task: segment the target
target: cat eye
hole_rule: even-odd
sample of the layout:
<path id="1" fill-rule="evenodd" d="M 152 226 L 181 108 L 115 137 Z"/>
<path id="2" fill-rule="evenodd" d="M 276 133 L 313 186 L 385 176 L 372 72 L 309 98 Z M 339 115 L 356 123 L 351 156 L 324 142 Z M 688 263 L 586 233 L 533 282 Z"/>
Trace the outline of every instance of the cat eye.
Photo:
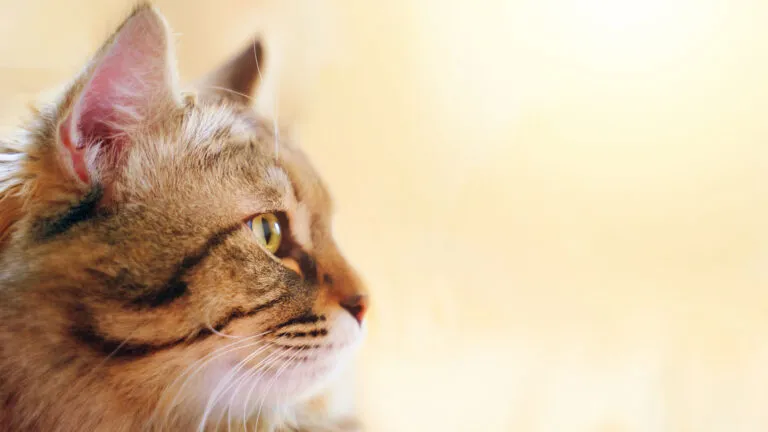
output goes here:
<path id="1" fill-rule="evenodd" d="M 281 223 L 277 216 L 273 213 L 265 213 L 256 216 L 246 222 L 246 224 L 253 233 L 258 241 L 270 252 L 274 254 L 278 251 L 282 242 L 282 228 Z"/>

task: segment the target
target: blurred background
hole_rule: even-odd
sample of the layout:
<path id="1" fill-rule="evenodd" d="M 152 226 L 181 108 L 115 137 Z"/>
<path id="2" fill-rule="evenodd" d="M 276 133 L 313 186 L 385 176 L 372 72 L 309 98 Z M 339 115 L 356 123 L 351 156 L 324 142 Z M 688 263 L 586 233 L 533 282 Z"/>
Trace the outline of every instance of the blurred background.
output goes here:
<path id="1" fill-rule="evenodd" d="M 548 431 L 636 432 L 641 431 L 768 431 L 768 25 L 768 1 L 755 0 L 394 0 L 372 2 L 333 0 L 161 0 L 156 3 L 176 32 L 181 75 L 190 80 L 228 56 L 257 32 L 266 40 L 268 65 L 258 107 L 297 135 L 331 187 L 337 203 L 336 236 L 371 287 L 374 301 L 367 342 L 360 356 L 356 402 L 370 431 Z M 0 131 L 9 130 L 25 112 L 26 105 L 70 78 L 131 8 L 129 0 L 0 1 Z"/>

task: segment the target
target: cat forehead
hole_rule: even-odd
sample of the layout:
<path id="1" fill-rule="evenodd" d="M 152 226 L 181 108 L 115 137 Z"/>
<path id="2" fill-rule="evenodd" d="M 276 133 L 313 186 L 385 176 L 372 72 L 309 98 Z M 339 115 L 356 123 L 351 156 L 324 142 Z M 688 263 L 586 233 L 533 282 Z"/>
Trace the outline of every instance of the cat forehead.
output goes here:
<path id="1" fill-rule="evenodd" d="M 268 127 L 267 123 L 258 117 L 252 109 L 233 103 L 229 103 L 224 99 L 202 103 L 198 103 L 196 96 L 189 93 L 186 98 L 185 114 L 181 130 L 181 139 L 185 142 L 205 143 L 219 138 L 234 137 L 245 137 L 256 134 L 275 133 L 271 131 L 265 131 Z"/>
<path id="2" fill-rule="evenodd" d="M 212 103 L 196 106 L 186 112 L 181 132 L 181 141 L 191 144 L 193 148 L 199 146 L 206 148 L 206 152 L 233 151 L 238 163 L 262 165 L 261 182 L 286 194 L 292 192 L 292 182 L 290 176 L 278 163 L 279 143 L 276 133 L 268 121 L 259 117 L 250 107 L 225 102 L 223 103 Z"/>
<path id="3" fill-rule="evenodd" d="M 205 146 L 212 146 L 211 150 L 216 151 L 228 148 L 234 151 L 236 165 L 256 163 L 262 165 L 258 181 L 260 185 L 271 189 L 275 194 L 270 205 L 288 212 L 292 222 L 292 233 L 299 244 L 308 249 L 313 247 L 312 232 L 317 223 L 325 225 L 332 212 L 331 198 L 324 184 L 304 153 L 297 147 L 277 135 L 271 122 L 259 117 L 250 107 L 232 104 L 224 99 L 224 103 L 214 103 L 194 106 L 188 114 L 183 128 L 184 140 L 200 143 Z"/>
<path id="4" fill-rule="evenodd" d="M 225 98 L 213 98 L 209 97 L 188 106 L 185 111 L 185 119 L 181 128 L 181 141 L 204 147 L 209 151 L 214 152 L 228 148 L 240 154 L 235 155 L 241 164 L 259 163 L 263 168 L 260 183 L 267 185 L 284 194 L 289 195 L 311 208 L 317 213 L 326 214 L 331 212 L 331 198 L 324 184 L 304 153 L 276 132 L 272 122 L 259 116 L 250 106 L 232 102 Z M 237 152 L 238 147 L 245 151 Z M 242 146 L 247 142 L 250 146 Z"/>

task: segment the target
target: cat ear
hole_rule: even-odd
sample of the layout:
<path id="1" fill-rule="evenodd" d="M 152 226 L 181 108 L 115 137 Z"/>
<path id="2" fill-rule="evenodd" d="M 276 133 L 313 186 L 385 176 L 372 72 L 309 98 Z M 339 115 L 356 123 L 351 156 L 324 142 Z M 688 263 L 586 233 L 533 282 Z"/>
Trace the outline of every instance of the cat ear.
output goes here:
<path id="1" fill-rule="evenodd" d="M 141 6 L 127 19 L 96 55 L 80 84 L 76 85 L 69 96 L 70 109 L 59 125 L 59 140 L 66 156 L 78 178 L 86 183 L 92 183 L 97 176 L 101 182 L 114 170 L 130 141 L 128 137 L 132 131 L 148 127 L 156 117 L 178 103 L 178 93 L 176 89 L 177 74 L 167 25 L 162 17 L 150 6 Z"/>
<path id="2" fill-rule="evenodd" d="M 257 40 L 248 45 L 238 53 L 193 85 L 202 94 L 215 94 L 246 103 L 250 103 L 260 81 L 264 65 L 263 59 L 264 55 L 261 42 Z"/>

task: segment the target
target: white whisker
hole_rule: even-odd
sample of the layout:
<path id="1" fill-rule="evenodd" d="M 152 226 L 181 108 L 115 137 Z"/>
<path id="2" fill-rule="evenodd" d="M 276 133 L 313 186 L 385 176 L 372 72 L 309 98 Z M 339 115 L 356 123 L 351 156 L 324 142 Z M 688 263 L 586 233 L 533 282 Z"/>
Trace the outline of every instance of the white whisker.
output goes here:
<path id="1" fill-rule="evenodd" d="M 264 392 L 263 396 L 259 405 L 255 422 L 257 426 L 263 406 L 270 389 L 274 384 L 282 373 L 288 367 L 295 357 L 299 355 L 303 350 L 297 350 L 288 360 L 284 362 L 268 385 Z"/>
<path id="2" fill-rule="evenodd" d="M 167 407 L 165 411 L 166 421 L 168 421 L 172 410 L 176 405 L 185 388 L 195 375 L 209 364 L 215 359 L 233 351 L 250 347 L 260 344 L 262 341 L 257 339 L 271 332 L 267 331 L 262 333 L 250 336 L 246 336 L 239 340 L 233 342 L 217 349 L 198 360 L 193 363 L 180 374 L 174 380 L 170 385 L 165 388 L 149 421 L 154 421 L 158 415 L 158 411 L 166 398 L 167 392 L 175 387 L 179 380 L 187 376 L 176 392 L 172 401 Z"/>
<path id="3" fill-rule="evenodd" d="M 221 384 L 214 389 L 215 397 L 210 404 L 212 409 L 214 408 L 220 397 L 224 395 L 231 388 L 247 377 L 250 371 L 246 371 L 241 377 L 234 382 L 229 383 L 242 368 L 250 361 L 272 345 L 270 342 L 266 342 L 266 345 L 258 348 L 235 366 L 222 380 L 227 383 L 221 390 L 217 392 Z M 233 391 L 232 395 L 227 406 L 231 406 L 232 400 L 237 391 Z M 218 426 L 223 416 L 223 411 L 217 420 L 216 425 Z"/>
<path id="4" fill-rule="evenodd" d="M 248 380 L 260 372 L 262 365 L 266 366 L 266 362 L 267 362 L 275 355 L 275 351 L 269 354 L 256 365 L 249 370 L 245 372 L 241 378 L 238 382 L 232 393 L 228 402 L 229 408 L 227 412 L 227 428 L 229 432 L 231 425 L 231 409 L 234 404 L 234 397 L 239 394 L 239 390 L 242 385 Z M 246 407 L 243 405 L 243 410 L 244 416 L 247 412 Z"/>
<path id="5" fill-rule="evenodd" d="M 248 405 L 252 394 L 261 379 L 265 374 L 269 367 L 271 367 L 281 356 L 287 352 L 283 347 L 279 350 L 272 353 L 269 357 L 264 359 L 255 369 L 258 372 L 255 377 L 255 381 L 251 385 L 243 404 L 243 409 L 242 424 L 244 429 L 247 430 L 247 420 L 249 412 Z M 270 360 L 266 362 L 268 358 Z"/>
<path id="6" fill-rule="evenodd" d="M 268 344 L 257 349 L 242 360 L 238 362 L 234 368 L 230 370 L 214 389 L 209 396 L 209 400 L 204 411 L 202 419 L 199 426 L 199 432 L 203 432 L 208 417 L 218 401 L 220 396 L 229 388 L 230 382 L 237 373 L 245 364 L 269 346 Z"/>
<path id="7" fill-rule="evenodd" d="M 276 88 L 274 98 L 273 120 L 274 140 L 275 160 L 279 160 L 279 143 L 280 139 L 278 123 L 278 92 L 277 88 L 278 86 L 276 83 Z"/>
<path id="8" fill-rule="evenodd" d="M 206 89 L 210 89 L 224 91 L 240 96 L 241 96 L 253 102 L 257 101 L 251 96 L 241 92 L 239 92 L 229 88 L 218 86 L 208 86 L 203 88 L 202 89 L 202 90 Z"/>
<path id="9" fill-rule="evenodd" d="M 80 379 L 81 381 L 90 376 L 96 371 L 102 367 L 122 349 L 129 341 L 136 331 L 135 329 L 128 337 L 124 340 L 98 364 L 94 368 L 89 371 L 87 375 L 86 375 Z"/>
<path id="10" fill-rule="evenodd" d="M 259 76 L 259 82 L 263 82 L 263 78 L 262 73 L 260 67 L 257 49 L 256 50 L 257 44 L 256 38 L 254 38 L 252 45 L 254 58 L 256 61 L 257 72 Z"/>
<path id="11" fill-rule="evenodd" d="M 274 105 L 273 112 L 274 146 L 274 152 L 275 160 L 279 159 L 279 143 L 278 114 L 278 103 L 279 85 L 276 84 L 275 88 L 273 104 Z M 261 70 L 260 65 L 258 61 L 258 54 L 256 48 L 256 41 L 254 38 L 253 45 L 253 53 L 256 60 L 257 72 L 259 76 L 259 81 L 264 82 L 263 76 Z"/>
<path id="12" fill-rule="evenodd" d="M 258 345 L 261 341 L 252 342 L 241 346 L 236 346 L 246 341 L 237 341 L 219 349 L 207 355 L 193 363 L 168 386 L 158 402 L 155 412 L 163 405 L 162 403 L 168 390 L 172 389 L 178 381 L 191 372 L 192 372 L 181 384 L 176 392 L 172 401 L 166 408 L 166 421 L 170 420 L 170 415 L 180 398 L 183 394 L 183 390 L 196 374 L 212 362 L 216 358 L 229 352 L 239 349 L 243 349 L 254 345 Z M 196 369 L 192 369 L 199 365 Z M 152 415 L 154 419 L 155 414 Z"/>
<path id="13" fill-rule="evenodd" d="M 217 330 L 212 326 L 210 324 L 209 314 L 206 314 L 205 321 L 206 328 L 214 334 L 225 338 L 236 339 L 240 339 L 248 336 L 229 335 L 221 332 Z"/>

